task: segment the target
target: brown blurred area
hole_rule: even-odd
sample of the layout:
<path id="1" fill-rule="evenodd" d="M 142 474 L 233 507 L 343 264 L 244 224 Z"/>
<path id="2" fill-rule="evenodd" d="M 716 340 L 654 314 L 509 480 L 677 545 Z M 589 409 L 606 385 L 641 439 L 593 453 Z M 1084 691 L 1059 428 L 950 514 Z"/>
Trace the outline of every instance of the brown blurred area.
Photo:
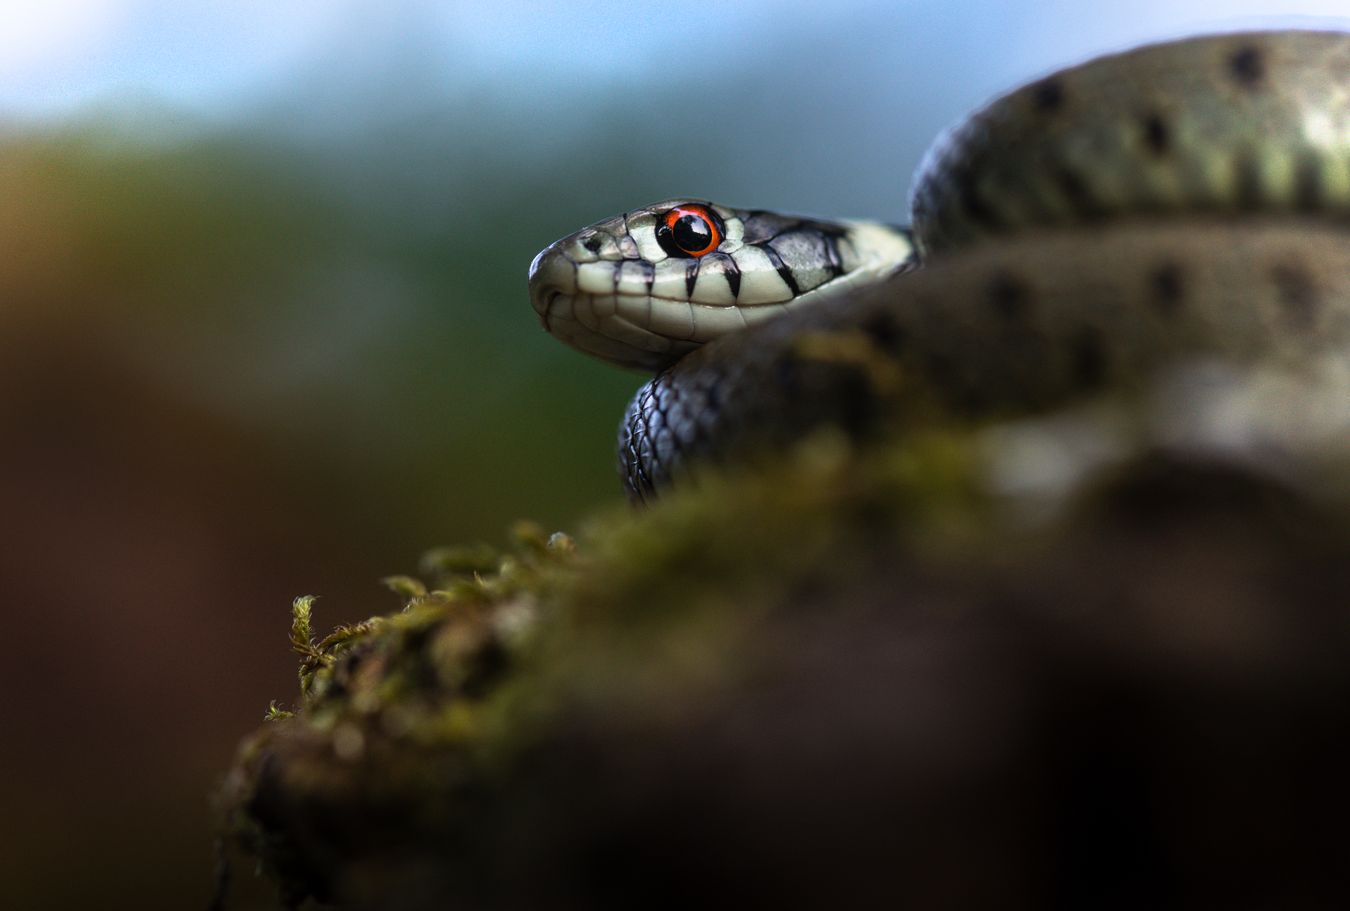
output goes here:
<path id="1" fill-rule="evenodd" d="M 0 422 L 6 442 L 0 455 L 0 498 L 6 517 L 0 567 L 9 649 L 0 677 L 4 692 L 5 859 L 16 865 L 2 874 L 16 907 L 95 906 L 100 895 L 138 895 L 148 908 L 200 893 L 210 878 L 208 790 L 237 734 L 256 722 L 267 701 L 295 689 L 282 635 L 288 591 L 360 592 L 379 574 L 374 553 L 353 559 L 341 525 L 329 521 L 315 492 L 291 489 L 286 468 L 267 459 L 250 435 L 131 376 L 91 342 L 59 331 L 28 330 L 7 339 L 0 357 Z M 360 608 L 349 596 L 346 613 Z"/>
<path id="2" fill-rule="evenodd" d="M 0 597 L 8 646 L 0 675 L 0 907 L 95 907 L 125 895 L 142 907 L 201 907 L 209 898 L 213 868 L 211 795 L 240 737 L 259 722 L 270 701 L 295 698 L 295 661 L 286 644 L 291 599 L 314 593 L 324 628 L 398 607 L 378 580 L 394 572 L 415 572 L 420 551 L 439 543 L 502 539 L 511 520 L 527 514 L 559 526 L 618 493 L 608 460 L 613 418 L 632 379 L 597 368 L 592 383 L 550 382 L 550 354 L 512 369 L 506 346 L 539 342 L 523 293 L 524 264 L 546 237 L 516 236 L 479 258 L 454 256 L 457 237 L 427 225 L 408 228 L 383 250 L 362 206 L 335 193 L 304 157 L 230 135 L 128 147 L 103 142 L 98 124 L 0 138 Z M 573 482 L 538 468 L 540 452 Z M 250 907 L 247 873 L 235 906 Z M 491 319 L 467 312 L 489 301 Z"/>

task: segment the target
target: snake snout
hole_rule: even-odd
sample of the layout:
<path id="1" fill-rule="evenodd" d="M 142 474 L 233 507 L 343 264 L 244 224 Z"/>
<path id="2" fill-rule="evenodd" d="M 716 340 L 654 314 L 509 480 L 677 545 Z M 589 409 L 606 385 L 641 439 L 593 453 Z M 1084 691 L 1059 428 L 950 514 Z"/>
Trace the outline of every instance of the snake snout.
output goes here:
<path id="1" fill-rule="evenodd" d="M 531 263 L 528 271 L 529 295 L 532 306 L 547 329 L 549 325 L 549 316 L 554 305 L 561 297 L 574 295 L 576 291 L 576 273 L 574 263 L 558 249 L 556 244 L 542 250 Z"/>
<path id="2" fill-rule="evenodd" d="M 533 259 L 529 265 L 527 279 L 530 284 L 534 284 L 536 275 L 540 269 L 542 261 L 546 258 L 553 246 L 551 246 L 540 251 Z"/>

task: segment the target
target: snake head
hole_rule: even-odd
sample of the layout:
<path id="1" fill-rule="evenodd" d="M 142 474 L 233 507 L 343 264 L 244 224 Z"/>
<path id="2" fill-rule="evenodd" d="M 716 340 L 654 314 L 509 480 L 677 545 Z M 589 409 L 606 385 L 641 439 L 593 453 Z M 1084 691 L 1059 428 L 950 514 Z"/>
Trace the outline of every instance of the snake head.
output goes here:
<path id="1" fill-rule="evenodd" d="M 530 301 L 546 330 L 574 348 L 621 366 L 651 371 L 662 370 L 699 345 L 797 307 L 836 298 L 857 286 L 916 266 L 915 251 L 908 230 L 872 222 L 819 220 L 723 206 L 700 200 L 672 199 L 605 219 L 551 244 L 536 256 L 529 269 Z"/>

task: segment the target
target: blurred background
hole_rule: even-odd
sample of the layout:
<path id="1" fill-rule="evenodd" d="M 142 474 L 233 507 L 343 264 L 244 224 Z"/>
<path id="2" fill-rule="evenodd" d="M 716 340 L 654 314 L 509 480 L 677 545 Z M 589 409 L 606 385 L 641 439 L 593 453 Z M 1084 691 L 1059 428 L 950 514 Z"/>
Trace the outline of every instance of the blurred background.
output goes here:
<path id="1" fill-rule="evenodd" d="M 679 194 L 817 214 L 903 219 L 909 177 L 935 133 L 971 107 L 1010 85 L 1101 51 L 1212 28 L 1327 23 L 1345 1 L 1218 3 L 1202 0 L 1130 3 L 758 2 L 682 7 L 673 4 L 310 0 L 185 4 L 168 0 L 6 0 L 0 32 L 0 594 L 7 646 L 0 674 L 0 907 L 203 907 L 211 891 L 211 793 L 239 738 L 259 723 L 270 700 L 295 697 L 294 662 L 286 643 L 291 598 L 315 593 L 321 629 L 398 607 L 378 579 L 415 570 L 420 552 L 443 543 L 503 542 L 518 517 L 573 531 L 589 510 L 620 501 L 611 459 L 615 422 L 639 379 L 573 353 L 542 334 L 524 294 L 526 264 L 546 242 L 615 211 Z M 244 869 L 237 907 L 267 906 Z"/>

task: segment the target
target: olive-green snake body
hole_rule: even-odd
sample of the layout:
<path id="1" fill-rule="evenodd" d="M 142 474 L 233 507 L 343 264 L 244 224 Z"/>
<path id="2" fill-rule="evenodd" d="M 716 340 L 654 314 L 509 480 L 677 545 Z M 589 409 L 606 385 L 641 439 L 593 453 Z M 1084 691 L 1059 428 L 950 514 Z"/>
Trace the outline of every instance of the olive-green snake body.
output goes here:
<path id="1" fill-rule="evenodd" d="M 913 195 L 913 233 L 870 223 L 822 222 L 690 201 L 668 201 L 595 224 L 546 248 L 531 267 L 531 300 L 546 328 L 582 350 L 627 365 L 662 371 L 636 394 L 621 427 L 619 457 L 629 494 L 643 500 L 697 467 L 783 446 L 828 423 L 859 437 L 931 421 L 978 419 L 1044 410 L 1088 393 L 1137 387 L 1158 369 L 1186 358 L 1210 357 L 1239 366 L 1298 367 L 1322 356 L 1350 358 L 1350 35 L 1338 32 L 1284 31 L 1210 36 L 1144 47 L 1059 72 L 1000 97 L 942 137 L 919 170 Z"/>

